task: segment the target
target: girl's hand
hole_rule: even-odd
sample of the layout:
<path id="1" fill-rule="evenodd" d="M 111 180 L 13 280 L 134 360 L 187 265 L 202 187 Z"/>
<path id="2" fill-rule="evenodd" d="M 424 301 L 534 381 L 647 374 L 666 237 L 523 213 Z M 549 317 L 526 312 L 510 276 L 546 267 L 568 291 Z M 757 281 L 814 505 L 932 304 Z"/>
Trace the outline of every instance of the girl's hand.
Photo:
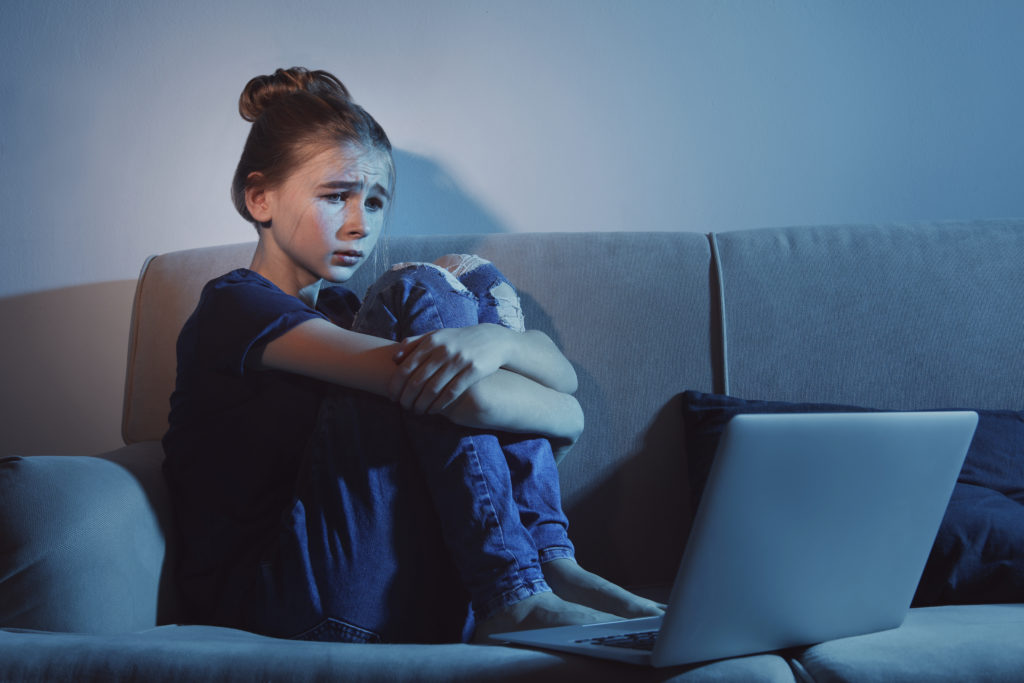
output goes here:
<path id="1" fill-rule="evenodd" d="M 463 328 L 447 328 L 403 340 L 398 346 L 394 356 L 397 367 L 389 385 L 389 396 L 407 409 L 419 414 L 442 412 L 453 403 L 468 389 L 483 378 L 493 374 L 505 364 L 511 352 L 513 341 L 510 336 L 517 334 L 501 326 L 487 323 Z"/>

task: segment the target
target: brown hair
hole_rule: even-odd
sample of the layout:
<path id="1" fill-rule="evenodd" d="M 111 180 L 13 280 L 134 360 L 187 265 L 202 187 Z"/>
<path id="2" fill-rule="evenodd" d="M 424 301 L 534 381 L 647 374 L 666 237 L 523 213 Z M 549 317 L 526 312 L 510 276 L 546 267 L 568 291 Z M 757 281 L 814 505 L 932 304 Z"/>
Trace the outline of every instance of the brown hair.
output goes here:
<path id="1" fill-rule="evenodd" d="M 262 177 L 261 183 L 268 187 L 279 185 L 301 164 L 328 146 L 354 144 L 385 153 L 390 167 L 389 178 L 392 188 L 396 179 L 390 142 L 381 126 L 361 107 L 352 100 L 348 90 L 334 75 L 322 70 L 311 71 L 301 67 L 277 69 L 273 74 L 258 76 L 248 81 L 239 100 L 239 111 L 243 119 L 253 122 L 233 179 L 231 193 L 234 206 L 244 218 L 260 228 L 246 207 L 245 190 L 252 184 L 249 175 L 257 171 Z"/>

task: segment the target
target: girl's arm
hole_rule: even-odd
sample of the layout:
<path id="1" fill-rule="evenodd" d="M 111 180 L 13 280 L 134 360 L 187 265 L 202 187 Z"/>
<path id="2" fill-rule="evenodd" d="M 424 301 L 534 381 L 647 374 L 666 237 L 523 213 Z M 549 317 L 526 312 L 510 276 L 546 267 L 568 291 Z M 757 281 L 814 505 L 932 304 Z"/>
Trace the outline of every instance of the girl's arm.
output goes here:
<path id="1" fill-rule="evenodd" d="M 470 387 L 448 406 L 440 411 L 455 423 L 470 427 L 521 433 L 538 434 L 548 437 L 556 451 L 567 448 L 575 443 L 583 431 L 584 417 L 580 405 L 573 396 L 550 389 L 516 373 L 500 369 Z"/>
<path id="2" fill-rule="evenodd" d="M 486 323 L 466 328 L 453 328 L 435 331 L 429 335 L 429 343 L 423 343 L 427 335 L 412 337 L 401 342 L 396 353 L 396 360 L 408 358 L 414 361 L 410 367 L 418 366 L 437 346 L 444 346 L 450 337 L 457 337 L 461 352 L 468 353 L 475 347 L 478 356 L 486 353 L 496 358 L 497 366 L 524 376 L 540 384 L 563 393 L 574 394 L 578 387 L 577 377 L 573 367 L 550 338 L 542 332 L 535 330 L 518 332 L 499 325 Z"/>
<path id="3" fill-rule="evenodd" d="M 387 340 L 347 330 L 322 319 L 313 319 L 300 324 L 266 345 L 255 361 L 259 367 L 282 370 L 389 397 L 414 412 L 443 414 L 456 423 L 464 426 L 524 433 L 538 433 L 563 442 L 573 442 L 583 430 L 583 415 L 578 403 L 572 396 L 543 385 L 526 376 L 501 368 L 506 359 L 518 354 L 503 344 L 491 345 L 495 338 L 493 330 L 479 331 L 480 326 L 440 330 L 420 337 L 403 347 Z"/>

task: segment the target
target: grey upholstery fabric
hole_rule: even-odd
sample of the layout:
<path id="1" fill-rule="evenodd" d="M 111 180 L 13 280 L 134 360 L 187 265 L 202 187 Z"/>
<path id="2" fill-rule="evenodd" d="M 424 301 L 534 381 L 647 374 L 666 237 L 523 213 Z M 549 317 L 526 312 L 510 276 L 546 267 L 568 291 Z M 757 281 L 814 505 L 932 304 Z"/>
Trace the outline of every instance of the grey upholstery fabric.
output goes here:
<path id="1" fill-rule="evenodd" d="M 716 236 L 722 267 L 727 329 L 730 393 L 744 398 L 839 403 L 885 408 L 1024 408 L 1024 355 L 1020 351 L 1024 323 L 1024 223 L 1016 222 L 943 223 L 915 227 L 895 226 L 804 228 L 724 233 Z"/>
<path id="2" fill-rule="evenodd" d="M 817 682 L 919 681 L 923 682 L 946 681 L 959 683 L 964 681 L 1019 682 L 1024 678 L 1024 605 L 1005 605 L 946 606 L 911 610 L 902 626 L 894 630 L 837 640 L 811 647 L 795 658 L 803 672 Z"/>
<path id="3" fill-rule="evenodd" d="M 560 654 L 500 646 L 443 645 L 358 645 L 277 640 L 230 629 L 193 626 L 184 627 L 168 626 L 144 632 L 109 636 L 24 632 L 0 630 L 0 679 L 7 681 L 67 681 L 77 683 L 137 682 L 142 683 L 219 683 L 226 680 L 301 683 L 333 680 L 356 681 L 465 681 L 526 680 L 536 682 L 589 681 L 615 683 L 622 681 L 677 681 L 681 683 L 708 683 L 716 681 L 793 682 L 793 675 L 786 661 L 775 655 L 752 656 L 692 666 L 656 670 Z"/>

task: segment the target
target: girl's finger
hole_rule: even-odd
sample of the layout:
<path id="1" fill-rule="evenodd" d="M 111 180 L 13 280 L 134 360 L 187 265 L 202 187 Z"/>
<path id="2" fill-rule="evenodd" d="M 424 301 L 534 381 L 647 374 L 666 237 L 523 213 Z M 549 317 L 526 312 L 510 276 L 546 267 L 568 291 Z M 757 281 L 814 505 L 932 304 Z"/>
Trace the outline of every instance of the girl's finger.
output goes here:
<path id="1" fill-rule="evenodd" d="M 438 399 L 458 374 L 458 368 L 448 363 L 441 363 L 431 372 L 424 374 L 422 384 L 413 403 L 412 408 L 416 413 L 421 414 L 436 412 L 433 408 Z"/>
<path id="2" fill-rule="evenodd" d="M 435 352 L 421 358 L 419 354 L 408 357 L 403 366 L 409 366 L 409 376 L 405 381 L 399 399 L 400 404 L 405 408 L 419 414 L 424 413 L 439 392 L 451 378 L 452 372 L 443 355 Z"/>
<path id="3" fill-rule="evenodd" d="M 473 383 L 471 376 L 471 368 L 467 367 L 453 377 L 442 389 L 427 409 L 428 413 L 433 414 L 440 413 L 448 407 L 464 393 Z"/>
<path id="4" fill-rule="evenodd" d="M 403 359 L 407 357 L 417 347 L 424 337 L 423 335 L 419 335 L 404 339 L 398 343 L 393 359 L 396 364 L 401 363 Z"/>
<path id="5" fill-rule="evenodd" d="M 419 335 L 414 337 L 410 337 L 398 343 L 393 358 L 397 366 L 392 376 L 389 386 L 389 398 L 394 401 L 403 402 L 403 407 L 407 407 L 402 399 L 413 376 L 430 358 L 430 349 L 422 343 L 428 335 Z"/>

